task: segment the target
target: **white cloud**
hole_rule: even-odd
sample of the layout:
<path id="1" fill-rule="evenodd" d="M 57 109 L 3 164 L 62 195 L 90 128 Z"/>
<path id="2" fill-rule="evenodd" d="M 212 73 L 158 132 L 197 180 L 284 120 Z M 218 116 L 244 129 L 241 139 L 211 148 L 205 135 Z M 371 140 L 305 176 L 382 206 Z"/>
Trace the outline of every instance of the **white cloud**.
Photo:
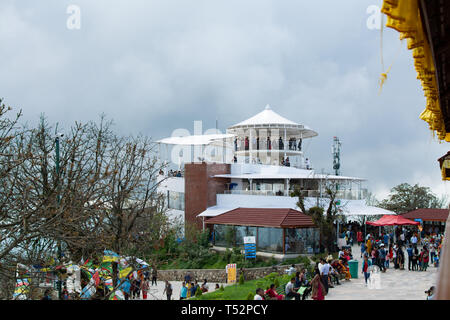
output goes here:
<path id="1" fill-rule="evenodd" d="M 67 30 L 66 25 L 68 1 L 45 3 L 27 0 L 21 1 L 3 0 L 0 6 L 0 71 L 0 94 L 9 104 L 23 108 L 26 120 L 36 122 L 40 113 L 44 111 L 51 121 L 67 127 L 76 120 L 93 120 L 103 111 L 115 120 L 117 130 L 125 134 L 141 132 L 156 138 L 168 137 L 175 128 L 192 129 L 192 120 L 203 120 L 205 128 L 214 127 L 216 116 L 222 129 L 256 114 L 269 102 L 279 114 L 305 124 L 320 132 L 318 137 L 304 144 L 316 168 L 331 170 L 332 161 L 330 151 L 333 136 L 338 135 L 343 143 L 342 166 L 344 174 L 368 178 L 373 192 L 382 197 L 396 184 L 404 182 L 431 186 L 436 193 L 444 192 L 435 160 L 449 149 L 431 139 L 427 125 L 418 118 L 425 104 L 420 84 L 416 77 L 410 50 L 401 47 L 396 31 L 385 30 L 383 56 L 387 67 L 395 61 L 383 90 L 379 95 L 378 79 L 381 72 L 379 32 L 367 29 L 367 6 L 380 4 L 380 0 L 324 1 L 252 0 L 241 1 L 173 0 L 94 1 L 84 0 L 75 1 L 81 10 L 81 30 Z"/>

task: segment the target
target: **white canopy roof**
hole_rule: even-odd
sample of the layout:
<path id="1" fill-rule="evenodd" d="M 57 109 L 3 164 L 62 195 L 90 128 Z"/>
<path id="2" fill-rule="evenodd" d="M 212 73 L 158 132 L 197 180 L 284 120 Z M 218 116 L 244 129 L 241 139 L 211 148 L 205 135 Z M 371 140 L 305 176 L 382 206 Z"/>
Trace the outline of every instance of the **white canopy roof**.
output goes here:
<path id="1" fill-rule="evenodd" d="M 233 134 L 210 134 L 208 135 L 193 135 L 189 136 L 171 137 L 162 139 L 156 142 L 158 143 L 176 145 L 208 145 L 216 141 L 235 137 Z"/>
<path id="2" fill-rule="evenodd" d="M 270 124 L 289 125 L 293 125 L 295 126 L 300 125 L 294 122 L 283 117 L 272 110 L 268 104 L 263 111 L 250 118 L 235 125 L 229 128 L 232 128 L 242 126 L 265 125 Z"/>
<path id="3" fill-rule="evenodd" d="M 197 216 L 204 217 L 212 217 L 217 216 L 229 211 L 236 209 L 238 207 L 227 207 L 213 206 L 208 208 L 200 214 Z"/>
<path id="4" fill-rule="evenodd" d="M 224 213 L 240 207 L 245 208 L 290 208 L 298 210 L 297 203 L 298 199 L 292 197 L 270 196 L 253 196 L 231 195 L 221 195 L 218 199 L 219 204 L 208 208 L 197 216 L 204 217 L 212 217 L 220 215 Z M 358 216 L 390 215 L 394 215 L 396 213 L 377 207 L 365 205 L 365 200 L 341 200 L 340 213 L 348 218 L 354 218 Z M 306 209 L 308 209 L 317 205 L 317 198 L 306 197 L 304 202 Z M 326 210 L 329 203 L 329 199 L 323 198 L 319 200 L 319 206 L 324 207 Z"/>
<path id="5" fill-rule="evenodd" d="M 286 128 L 290 129 L 290 134 L 292 130 L 300 132 L 303 138 L 307 138 L 314 137 L 319 134 L 308 127 L 294 122 L 283 117 L 277 113 L 272 110 L 268 104 L 263 111 L 248 119 L 232 126 L 227 129 L 232 132 L 235 130 L 246 128 Z"/>

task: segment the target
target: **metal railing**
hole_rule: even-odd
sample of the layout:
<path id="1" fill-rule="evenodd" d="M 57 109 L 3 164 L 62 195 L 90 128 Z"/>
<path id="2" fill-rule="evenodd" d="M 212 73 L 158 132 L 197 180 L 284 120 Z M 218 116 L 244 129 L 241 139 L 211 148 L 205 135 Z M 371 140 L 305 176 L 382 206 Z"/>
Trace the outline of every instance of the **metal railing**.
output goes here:
<path id="1" fill-rule="evenodd" d="M 293 190 L 281 190 L 277 191 L 269 190 L 225 190 L 224 194 L 252 195 L 275 196 L 290 196 Z M 345 190 L 337 191 L 336 198 L 340 199 L 353 200 L 360 200 L 364 199 L 367 195 L 367 189 L 362 189 L 360 190 Z M 317 198 L 317 197 L 324 198 L 328 198 L 328 195 L 324 191 L 316 190 L 302 190 L 301 192 L 304 197 L 308 197 Z"/>

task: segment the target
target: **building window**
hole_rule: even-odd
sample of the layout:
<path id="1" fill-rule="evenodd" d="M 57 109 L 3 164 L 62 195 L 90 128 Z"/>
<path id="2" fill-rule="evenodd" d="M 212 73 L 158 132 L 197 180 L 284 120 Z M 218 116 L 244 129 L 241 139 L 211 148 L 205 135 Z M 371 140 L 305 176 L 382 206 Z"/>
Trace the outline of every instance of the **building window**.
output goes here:
<path id="1" fill-rule="evenodd" d="M 244 243 L 244 237 L 252 236 L 256 236 L 256 227 L 240 226 L 236 226 L 236 244 L 237 246 L 245 244 Z"/>
<path id="2" fill-rule="evenodd" d="M 319 232 L 317 228 L 303 228 L 299 229 L 286 229 L 285 234 L 285 247 L 286 253 L 305 254 L 313 254 L 319 252 Z"/>
<path id="3" fill-rule="evenodd" d="M 218 246 L 226 247 L 231 248 L 235 246 L 236 244 L 236 228 L 235 226 L 227 225 L 214 225 L 214 229 L 215 237 L 214 244 Z"/>
<path id="4" fill-rule="evenodd" d="M 221 246 L 226 247 L 225 230 L 225 226 L 223 225 L 214 225 L 214 244 L 217 246 Z"/>
<path id="5" fill-rule="evenodd" d="M 168 191 L 168 197 L 167 195 L 168 204 L 168 208 L 170 209 L 174 209 L 184 211 L 185 209 L 185 200 L 184 193 L 172 191 Z"/>
<path id="6" fill-rule="evenodd" d="M 283 239 L 283 229 L 279 228 L 270 228 L 258 227 L 257 250 L 260 251 L 279 253 L 283 253 L 283 247 L 282 243 Z"/>

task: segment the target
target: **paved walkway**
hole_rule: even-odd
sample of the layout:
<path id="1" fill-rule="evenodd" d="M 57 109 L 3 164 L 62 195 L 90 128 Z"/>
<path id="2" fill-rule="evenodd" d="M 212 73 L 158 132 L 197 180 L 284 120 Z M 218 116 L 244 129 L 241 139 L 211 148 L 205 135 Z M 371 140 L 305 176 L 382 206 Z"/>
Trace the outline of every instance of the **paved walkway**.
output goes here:
<path id="1" fill-rule="evenodd" d="M 165 281 L 157 281 L 157 285 L 150 286 L 150 289 L 147 295 L 147 300 L 167 300 L 167 295 L 163 294 L 165 286 Z M 182 285 L 182 281 L 169 281 L 172 285 L 173 289 L 173 293 L 171 299 L 172 300 L 179 300 Z M 209 283 L 208 281 L 209 287 L 209 292 L 215 291 L 215 287 L 216 283 Z M 141 291 L 140 299 L 133 299 L 136 300 L 143 300 L 142 296 L 142 292 Z M 219 282 L 219 286 L 223 285 Z M 227 284 L 223 284 L 225 288 Z M 199 283 L 200 285 L 203 283 Z"/>
<path id="2" fill-rule="evenodd" d="M 399 270 L 394 269 L 391 262 L 391 268 L 384 273 L 379 274 L 380 284 L 378 288 L 372 288 L 365 285 L 364 276 L 361 272 L 361 267 L 360 248 L 357 246 L 353 246 L 352 251 L 355 257 L 358 261 L 358 278 L 350 281 L 341 280 L 341 285 L 330 288 L 325 300 L 425 300 L 426 296 L 425 291 L 435 284 L 437 273 L 437 268 L 430 266 L 427 271 L 417 271 Z M 151 286 L 148 295 L 147 300 L 165 300 L 168 298 L 163 294 L 165 283 L 164 281 L 157 281 L 157 285 Z M 170 281 L 173 287 L 173 291 L 172 300 L 179 300 L 182 281 Z M 214 291 L 215 283 L 209 283 L 210 290 Z M 219 286 L 223 284 L 219 283 Z"/>
<path id="3" fill-rule="evenodd" d="M 350 281 L 341 281 L 342 285 L 336 286 L 330 289 L 328 294 L 325 300 L 425 300 L 426 296 L 425 291 L 435 284 L 437 275 L 437 268 L 431 266 L 425 271 L 408 271 L 407 266 L 405 270 L 395 270 L 390 263 L 391 268 L 384 273 L 380 273 L 380 285 L 378 289 L 369 287 L 365 285 L 364 276 L 361 272 L 361 265 L 360 250 L 358 246 L 353 246 L 352 251 L 353 255 L 359 261 L 358 268 L 358 278 Z"/>

